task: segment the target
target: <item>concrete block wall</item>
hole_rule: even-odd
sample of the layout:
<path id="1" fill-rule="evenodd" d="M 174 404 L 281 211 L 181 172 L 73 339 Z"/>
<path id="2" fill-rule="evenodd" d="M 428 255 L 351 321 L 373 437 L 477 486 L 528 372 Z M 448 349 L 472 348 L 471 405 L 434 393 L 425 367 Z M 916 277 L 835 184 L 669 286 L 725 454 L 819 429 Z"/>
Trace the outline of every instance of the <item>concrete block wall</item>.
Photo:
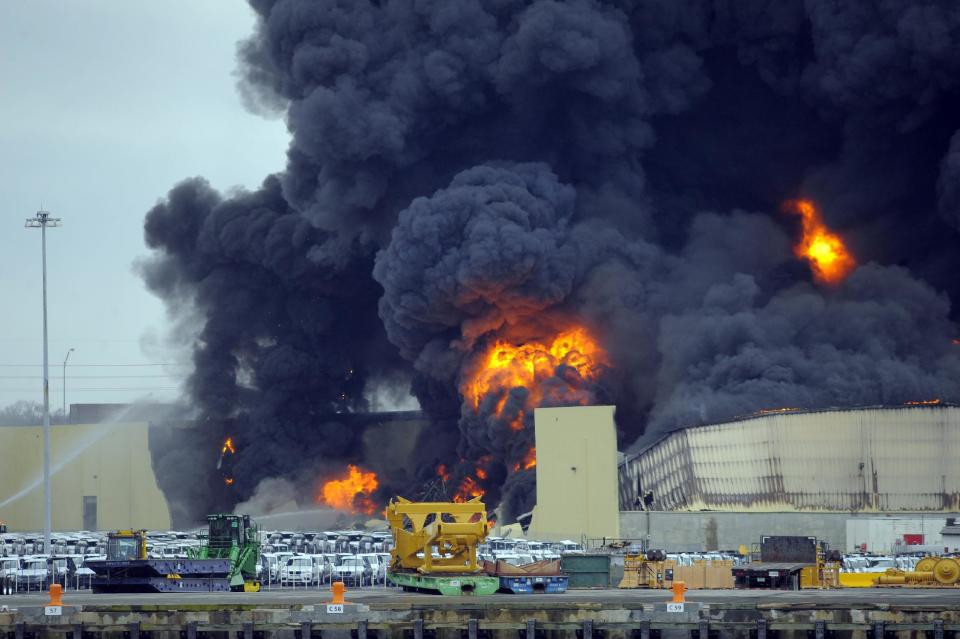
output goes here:
<path id="1" fill-rule="evenodd" d="M 759 542 L 762 535 L 809 535 L 826 541 L 832 549 L 850 550 L 859 540 L 847 540 L 848 520 L 863 519 L 884 519 L 883 513 L 789 512 L 740 512 L 622 511 L 620 515 L 620 538 L 640 541 L 649 535 L 649 547 L 674 551 L 736 550 L 740 545 L 750 546 Z M 942 526 L 947 517 L 960 517 L 953 513 L 890 513 L 889 519 L 937 520 L 933 527 Z"/>

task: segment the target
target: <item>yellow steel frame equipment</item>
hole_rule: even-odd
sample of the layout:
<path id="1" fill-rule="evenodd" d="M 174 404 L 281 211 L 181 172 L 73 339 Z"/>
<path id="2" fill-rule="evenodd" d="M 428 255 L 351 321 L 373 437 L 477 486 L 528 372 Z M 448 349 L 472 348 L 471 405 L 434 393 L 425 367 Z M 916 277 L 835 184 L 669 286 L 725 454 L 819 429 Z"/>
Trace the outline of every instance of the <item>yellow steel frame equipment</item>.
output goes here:
<path id="1" fill-rule="evenodd" d="M 800 589 L 826 589 L 839 587 L 840 583 L 840 566 L 838 562 L 832 562 L 826 561 L 825 554 L 822 546 L 818 543 L 816 547 L 816 564 L 805 566 L 801 569 L 800 578 Z"/>
<path id="2" fill-rule="evenodd" d="M 477 545 L 487 537 L 487 520 L 485 506 L 478 497 L 464 503 L 440 502 L 412 502 L 399 496 L 387 505 L 386 514 L 393 532 L 394 546 L 391 552 L 391 569 L 396 570 L 414 570 L 425 575 L 448 573 L 478 573 L 481 569 L 477 561 Z"/>
<path id="3" fill-rule="evenodd" d="M 137 545 L 136 550 L 136 559 L 141 560 L 147 559 L 147 547 L 146 530 L 120 530 L 113 532 L 109 532 L 107 536 L 108 542 L 108 556 L 109 552 L 110 540 L 129 539 L 134 539 Z"/>

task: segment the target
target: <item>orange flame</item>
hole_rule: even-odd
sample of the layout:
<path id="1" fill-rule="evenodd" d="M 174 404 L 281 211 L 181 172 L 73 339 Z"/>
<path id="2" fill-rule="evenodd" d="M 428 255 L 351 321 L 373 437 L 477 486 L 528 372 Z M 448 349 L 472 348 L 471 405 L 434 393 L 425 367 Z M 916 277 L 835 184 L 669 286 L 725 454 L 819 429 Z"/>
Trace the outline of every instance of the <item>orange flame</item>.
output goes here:
<path id="1" fill-rule="evenodd" d="M 228 478 L 224 478 L 224 483 L 228 486 L 234 485 L 233 484 L 235 480 L 231 477 L 226 477 Z"/>
<path id="2" fill-rule="evenodd" d="M 320 493 L 317 497 L 317 502 L 325 504 L 337 509 L 355 513 L 373 514 L 377 509 L 375 504 L 370 500 L 369 495 L 380 485 L 375 473 L 363 471 L 354 465 L 348 465 L 346 474 L 340 478 L 327 481 L 322 485 Z"/>
<path id="3" fill-rule="evenodd" d="M 223 444 L 221 452 L 221 456 L 225 455 L 228 452 L 234 455 L 235 451 L 234 445 L 232 441 L 232 437 L 228 437 Z"/>
<path id="4" fill-rule="evenodd" d="M 462 503 L 476 497 L 481 497 L 485 494 L 485 490 L 468 474 L 461 482 L 456 493 L 453 498 L 453 501 Z"/>
<path id="5" fill-rule="evenodd" d="M 938 398 L 929 400 L 909 401 L 903 403 L 906 405 L 916 406 L 927 405 L 937 405 L 941 404 L 942 400 Z"/>
<path id="6" fill-rule="evenodd" d="M 855 260 L 840 237 L 828 229 L 812 201 L 802 199 L 786 203 L 787 210 L 802 216 L 802 238 L 794 248 L 795 255 L 808 261 L 818 282 L 828 284 L 837 284 L 846 278 L 856 265 Z"/>
<path id="7" fill-rule="evenodd" d="M 536 447 L 531 447 L 527 452 L 523 459 L 523 467 L 526 471 L 535 467 L 536 467 Z"/>
<path id="8" fill-rule="evenodd" d="M 550 345 L 538 342 L 532 342 L 516 345 L 500 339 L 480 357 L 478 369 L 463 383 L 462 392 L 472 403 L 475 410 L 479 410 L 481 399 L 491 393 L 501 393 L 494 413 L 501 415 L 507 400 L 507 393 L 511 388 L 524 387 L 530 392 L 528 403 L 534 406 L 539 405 L 544 396 L 538 382 L 555 375 L 558 366 L 565 365 L 577 371 L 581 378 L 592 381 L 599 376 L 600 366 L 606 364 L 606 354 L 583 327 L 575 327 L 557 335 Z M 524 413 L 522 409 L 515 418 L 511 420 L 510 427 L 515 430 L 522 430 Z M 574 398 L 575 403 L 585 404 L 587 399 L 583 397 Z"/>

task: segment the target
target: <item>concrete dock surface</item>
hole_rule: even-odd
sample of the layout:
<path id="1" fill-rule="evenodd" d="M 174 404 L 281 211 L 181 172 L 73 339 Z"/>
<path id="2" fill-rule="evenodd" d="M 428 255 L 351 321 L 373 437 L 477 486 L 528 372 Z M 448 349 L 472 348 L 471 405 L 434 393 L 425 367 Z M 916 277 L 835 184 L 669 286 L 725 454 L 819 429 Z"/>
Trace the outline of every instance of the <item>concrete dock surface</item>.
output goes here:
<path id="1" fill-rule="evenodd" d="M 505 595 L 448 597 L 381 588 L 366 588 L 347 592 L 345 606 L 327 606 L 332 594 L 327 590 L 275 590 L 256 593 L 164 594 L 97 594 L 75 591 L 64 594 L 63 607 L 52 614 L 44 608 L 49 598 L 44 592 L 0 597 L 0 638 L 21 639 L 359 639 L 674 639 L 829 639 L 850 637 L 854 639 L 951 639 L 960 635 L 960 589 L 859 589 L 816 591 L 706 590 L 690 591 L 682 608 L 668 605 L 671 593 L 663 590 L 576 590 L 563 594 Z"/>
<path id="2" fill-rule="evenodd" d="M 347 591 L 346 601 L 381 608 L 419 606 L 446 607 L 495 605 L 499 606 L 564 605 L 601 604 L 605 606 L 634 607 L 638 605 L 651 605 L 670 601 L 670 591 L 638 589 L 572 590 L 562 594 L 548 594 L 445 597 L 439 595 L 403 592 L 395 588 L 364 588 Z M 814 606 L 848 605 L 952 605 L 960 608 L 960 589 L 917 589 L 874 588 L 868 589 L 805 590 L 799 591 L 737 590 L 696 590 L 687 592 L 686 600 L 692 603 L 715 604 L 780 605 L 795 606 L 806 604 Z M 64 596 L 64 604 L 87 607 L 108 606 L 192 606 L 203 605 L 282 606 L 315 605 L 330 600 L 330 591 L 326 589 L 280 589 L 256 593 L 120 594 L 94 594 L 88 591 L 69 591 Z M 0 604 L 13 608 L 44 605 L 50 597 L 45 593 L 20 594 L 0 598 Z"/>

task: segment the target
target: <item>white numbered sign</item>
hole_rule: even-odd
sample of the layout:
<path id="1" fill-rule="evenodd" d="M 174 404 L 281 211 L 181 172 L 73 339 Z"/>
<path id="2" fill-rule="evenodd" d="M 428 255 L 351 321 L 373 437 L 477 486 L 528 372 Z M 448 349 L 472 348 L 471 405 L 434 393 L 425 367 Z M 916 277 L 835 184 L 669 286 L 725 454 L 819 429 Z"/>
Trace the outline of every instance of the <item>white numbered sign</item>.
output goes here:
<path id="1" fill-rule="evenodd" d="M 672 612 L 676 613 L 680 612 L 684 612 L 684 603 L 667 603 L 667 612 Z"/>
<path id="2" fill-rule="evenodd" d="M 44 610 L 46 616 L 62 616 L 62 606 L 45 606 Z"/>
<path id="3" fill-rule="evenodd" d="M 326 609 L 328 614 L 344 614 L 344 604 L 327 604 Z"/>

